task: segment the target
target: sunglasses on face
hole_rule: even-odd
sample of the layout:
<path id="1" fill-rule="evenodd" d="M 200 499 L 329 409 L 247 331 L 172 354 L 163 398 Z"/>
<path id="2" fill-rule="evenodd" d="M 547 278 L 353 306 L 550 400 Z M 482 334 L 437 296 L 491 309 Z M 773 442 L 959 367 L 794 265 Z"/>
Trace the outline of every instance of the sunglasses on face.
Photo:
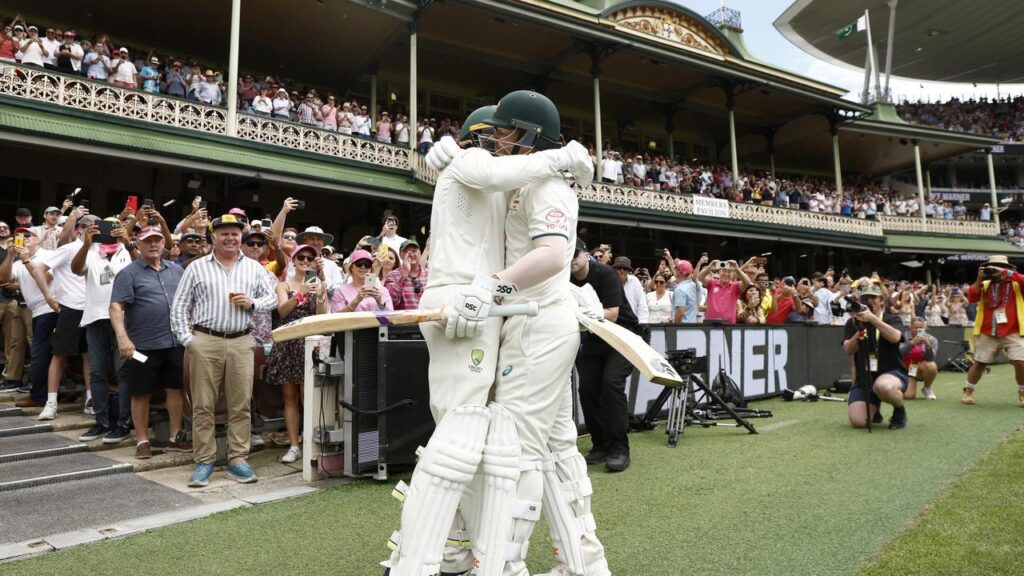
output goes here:
<path id="1" fill-rule="evenodd" d="M 653 283 L 657 285 L 660 284 L 665 284 L 665 281 L 659 280 L 657 280 Z"/>
<path id="2" fill-rule="evenodd" d="M 314 262 L 316 258 L 314 255 L 308 254 L 298 254 L 294 259 L 298 262 Z"/>
<path id="3" fill-rule="evenodd" d="M 372 266 L 372 262 L 370 260 L 362 259 L 352 264 L 353 266 L 361 268 L 369 268 Z"/>
<path id="4" fill-rule="evenodd" d="M 249 241 L 245 243 L 245 245 L 251 247 L 261 247 L 265 246 L 266 243 L 261 241 Z"/>
<path id="5" fill-rule="evenodd" d="M 281 237 L 284 240 L 290 240 L 294 241 L 296 238 L 296 236 L 294 235 L 285 235 Z"/>

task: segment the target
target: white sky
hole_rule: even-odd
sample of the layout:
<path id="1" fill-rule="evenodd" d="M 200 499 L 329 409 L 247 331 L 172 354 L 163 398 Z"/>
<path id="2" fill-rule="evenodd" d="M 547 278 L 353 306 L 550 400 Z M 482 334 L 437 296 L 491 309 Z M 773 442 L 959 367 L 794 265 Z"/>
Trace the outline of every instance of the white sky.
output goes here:
<path id="1" fill-rule="evenodd" d="M 863 87 L 863 71 L 858 72 L 830 64 L 816 59 L 788 41 L 772 25 L 775 19 L 791 4 L 793 0 L 725 0 L 726 7 L 740 10 L 746 45 L 757 58 L 781 67 L 848 90 L 847 98 L 856 100 Z M 970 84 L 934 82 L 924 82 L 893 77 L 889 84 L 894 100 L 947 100 L 951 97 L 968 98 L 975 96 L 995 96 L 997 92 L 995 84 L 978 84 L 976 88 Z M 721 0 L 673 0 L 705 16 L 721 7 Z M 999 94 L 1024 95 L 1024 84 L 1000 85 Z M 879 33 L 872 26 L 872 34 Z M 879 60 L 884 60 L 884 53 Z"/>

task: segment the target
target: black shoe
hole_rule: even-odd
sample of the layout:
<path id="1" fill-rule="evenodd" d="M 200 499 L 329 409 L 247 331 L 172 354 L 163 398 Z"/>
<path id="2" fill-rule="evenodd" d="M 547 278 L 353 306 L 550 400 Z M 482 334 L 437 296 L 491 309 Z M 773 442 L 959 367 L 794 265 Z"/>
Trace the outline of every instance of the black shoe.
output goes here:
<path id="1" fill-rule="evenodd" d="M 876 424 L 880 424 L 884 422 L 884 418 L 880 410 L 878 410 L 875 415 L 872 421 L 872 423 Z"/>
<path id="2" fill-rule="evenodd" d="M 88 442 L 104 436 L 108 434 L 109 430 L 107 427 L 100 424 L 95 424 L 85 433 L 79 437 L 79 442 Z"/>
<path id="3" fill-rule="evenodd" d="M 23 385 L 21 381 L 15 380 L 7 380 L 0 385 L 0 392 L 13 391 L 20 389 Z"/>
<path id="4" fill-rule="evenodd" d="M 585 458 L 586 463 L 589 465 L 594 465 L 598 464 L 603 463 L 608 459 L 608 455 L 607 451 L 602 450 L 598 449 L 594 449 L 589 452 Z"/>
<path id="5" fill-rule="evenodd" d="M 605 462 L 607 470 L 611 472 L 620 472 L 626 470 L 630 464 L 630 457 L 628 453 L 621 453 L 613 456 L 609 456 Z"/>
<path id="6" fill-rule="evenodd" d="M 130 430 L 120 426 L 116 426 L 108 432 L 104 438 L 103 443 L 106 444 L 116 444 L 127 440 L 130 436 Z"/>
<path id="7" fill-rule="evenodd" d="M 902 429 L 906 427 L 908 419 L 906 409 L 903 405 L 894 409 L 893 414 L 890 420 L 889 429 Z"/>

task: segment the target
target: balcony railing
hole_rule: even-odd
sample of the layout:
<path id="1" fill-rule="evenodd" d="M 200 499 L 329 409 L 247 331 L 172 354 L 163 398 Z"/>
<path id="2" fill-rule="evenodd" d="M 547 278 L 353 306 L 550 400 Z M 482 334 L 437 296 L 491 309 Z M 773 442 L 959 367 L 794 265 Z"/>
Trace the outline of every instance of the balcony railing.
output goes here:
<path id="1" fill-rule="evenodd" d="M 984 236 L 999 236 L 999 227 L 993 222 L 988 222 L 972 220 L 953 220 L 933 219 L 923 220 L 919 218 L 886 216 L 879 216 L 882 228 L 887 231 L 911 232 L 937 234 Z"/>
<path id="2" fill-rule="evenodd" d="M 127 88 L 36 68 L 0 63 L 0 95 L 9 96 L 192 131 L 223 136 L 227 134 L 227 112 L 225 108 Z M 259 115 L 240 113 L 237 125 L 237 137 L 254 142 L 412 172 L 421 181 L 431 184 L 436 182 L 437 174 L 426 165 L 422 156 L 403 147 Z M 729 202 L 729 219 L 881 237 L 885 230 L 968 235 L 999 236 L 998 226 L 989 222 L 930 220 L 926 223 L 914 218 L 881 217 L 876 221 L 776 207 Z M 577 189 L 581 201 L 681 214 L 693 214 L 693 199 L 688 195 L 600 183 L 596 183 L 586 189 Z"/>
<path id="3" fill-rule="evenodd" d="M 131 89 L 41 69 L 0 63 L 0 94 L 149 123 L 222 136 L 227 134 L 227 108 L 188 101 L 180 98 Z M 406 148 L 260 115 L 240 113 L 237 122 L 237 136 L 246 140 L 402 170 L 410 170 L 409 152 Z"/>

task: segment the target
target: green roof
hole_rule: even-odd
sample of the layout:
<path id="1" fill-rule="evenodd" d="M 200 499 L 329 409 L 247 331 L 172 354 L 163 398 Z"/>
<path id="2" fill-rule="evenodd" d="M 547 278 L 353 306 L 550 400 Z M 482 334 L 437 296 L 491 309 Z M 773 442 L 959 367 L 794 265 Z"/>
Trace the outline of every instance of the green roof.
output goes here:
<path id="1" fill-rule="evenodd" d="M 992 238 L 953 236 L 945 236 L 921 234 L 905 234 L 887 233 L 885 237 L 886 241 L 886 250 L 890 252 L 940 254 L 946 255 L 970 253 L 987 254 L 1003 254 L 1015 256 L 1024 256 L 1024 251 L 1010 244 L 1000 237 Z"/>
<path id="2" fill-rule="evenodd" d="M 98 116 L 94 113 L 62 110 L 57 111 L 48 106 L 0 97 L 0 131 L 28 133 L 38 136 L 49 136 L 64 142 L 74 141 L 158 156 L 183 158 L 252 170 L 262 174 L 275 174 L 384 191 L 403 192 L 413 196 L 430 198 L 433 188 L 413 179 L 410 172 L 390 170 L 372 164 L 364 168 L 356 163 L 281 147 L 264 145 L 244 140 L 167 127 L 143 125 L 111 116 Z"/>

